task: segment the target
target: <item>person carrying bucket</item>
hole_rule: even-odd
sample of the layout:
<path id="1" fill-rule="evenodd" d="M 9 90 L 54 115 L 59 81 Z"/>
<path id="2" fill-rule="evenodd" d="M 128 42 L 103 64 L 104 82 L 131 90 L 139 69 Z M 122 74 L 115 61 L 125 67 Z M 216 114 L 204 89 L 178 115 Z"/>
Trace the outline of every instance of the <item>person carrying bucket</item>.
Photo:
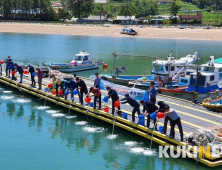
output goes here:
<path id="1" fill-rule="evenodd" d="M 41 69 L 40 70 L 39 66 L 36 67 L 37 72 L 38 82 L 39 88 L 37 89 L 41 90 L 42 89 L 41 86 L 42 88 L 42 83 L 43 73 Z"/>
<path id="2" fill-rule="evenodd" d="M 119 97 L 117 93 L 114 89 L 111 89 L 108 85 L 106 88 L 108 92 L 108 93 L 107 97 L 110 98 L 111 96 L 112 102 L 112 114 L 114 115 L 115 110 L 115 106 L 114 103 L 119 100 Z M 119 112 L 120 110 L 120 105 L 118 108 Z"/>
<path id="3" fill-rule="evenodd" d="M 15 65 L 14 65 L 14 62 L 11 59 L 9 59 L 9 67 L 12 71 L 11 73 L 12 73 L 12 80 L 14 80 L 15 78 L 13 72 L 15 71 Z M 9 78 L 10 78 L 10 73 L 9 73 Z M 10 72 L 10 71 L 9 72 Z"/>
<path id="4" fill-rule="evenodd" d="M 29 71 L 31 75 L 31 86 L 35 87 L 36 82 L 35 81 L 34 75 L 33 74 L 35 71 L 34 67 L 30 64 L 27 65 L 27 66 L 29 69 Z"/>
<path id="5" fill-rule="evenodd" d="M 99 88 L 99 84 L 101 79 L 101 77 L 100 77 L 98 72 L 95 73 L 94 87 Z"/>
<path id="6" fill-rule="evenodd" d="M 52 79 L 51 83 L 56 85 L 56 96 L 58 96 L 58 88 L 60 85 L 62 81 L 61 80 L 58 76 L 55 76 L 55 74 L 52 74 Z"/>
<path id="7" fill-rule="evenodd" d="M 122 104 L 129 103 L 129 105 L 133 107 L 132 116 L 132 123 L 136 122 L 135 121 L 135 115 L 136 111 L 139 117 L 140 113 L 140 106 L 138 102 L 134 99 L 133 99 L 128 95 L 130 94 L 125 94 L 125 98 L 120 100 L 121 101 L 125 101 L 120 103 Z"/>
<path id="8" fill-rule="evenodd" d="M 23 75 L 24 71 L 23 68 L 16 63 L 15 62 L 16 72 L 19 72 L 20 76 L 20 82 L 18 83 L 22 83 Z"/>
<path id="9" fill-rule="evenodd" d="M 79 95 L 79 99 L 82 106 L 83 104 L 83 93 L 87 94 L 88 92 L 87 87 L 84 81 L 78 77 L 76 77 L 77 87 L 80 91 Z"/>
<path id="10" fill-rule="evenodd" d="M 150 101 L 155 104 L 156 102 L 157 89 L 155 88 L 155 84 L 152 80 L 150 87 L 150 92 L 149 90 L 150 96 Z"/>
<path id="11" fill-rule="evenodd" d="M 96 102 L 98 98 L 99 100 L 99 110 L 101 110 L 101 92 L 98 88 L 92 87 L 91 86 L 89 92 L 86 96 L 87 98 L 89 95 L 89 93 L 92 93 L 94 94 L 94 109 L 96 109 Z"/>
<path id="12" fill-rule="evenodd" d="M 150 114 L 156 112 L 156 113 L 158 112 L 158 108 L 155 104 L 150 101 L 145 102 L 144 100 L 140 100 L 140 103 L 143 107 L 143 114 L 146 115 L 147 115 L 147 126 L 149 129 L 150 123 L 150 118 L 151 120 Z M 156 118 L 154 121 L 154 127 L 155 125 L 154 129 L 157 130 Z"/>
<path id="13" fill-rule="evenodd" d="M 68 82 L 68 90 L 70 91 L 71 95 L 71 101 L 74 102 L 74 95 L 73 92 L 75 88 L 76 90 L 77 84 L 73 79 L 72 80 L 71 78 Z"/>
<path id="14" fill-rule="evenodd" d="M 65 95 L 65 99 L 67 99 L 67 94 L 66 96 L 65 93 L 65 92 L 68 88 L 68 81 L 64 80 L 65 81 L 61 81 L 60 88 L 60 89 L 62 92 L 62 97 L 64 97 L 64 95 Z"/>
<path id="15" fill-rule="evenodd" d="M 177 125 L 178 126 L 181 138 L 181 142 L 183 142 L 183 131 L 182 127 L 181 120 L 177 113 L 174 109 L 170 109 L 170 107 L 169 106 L 165 106 L 164 110 L 164 114 L 169 116 L 172 120 L 171 129 L 171 136 L 169 137 L 174 138 L 175 136 L 175 125 Z"/>
<path id="16" fill-rule="evenodd" d="M 172 119 L 167 115 L 165 115 L 164 122 L 164 134 L 166 134 L 167 130 L 167 124 L 169 120 L 170 122 L 170 127 L 172 124 Z M 162 101 L 159 101 L 157 104 L 159 105 L 158 112 L 162 112 L 166 111 L 164 110 L 166 106 L 169 106 Z"/>

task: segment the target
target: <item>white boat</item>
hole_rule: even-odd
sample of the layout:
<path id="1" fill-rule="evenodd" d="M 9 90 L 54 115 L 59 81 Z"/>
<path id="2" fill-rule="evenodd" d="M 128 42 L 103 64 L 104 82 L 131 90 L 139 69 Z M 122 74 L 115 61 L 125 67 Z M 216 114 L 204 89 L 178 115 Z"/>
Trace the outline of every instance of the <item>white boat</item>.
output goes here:
<path id="1" fill-rule="evenodd" d="M 183 66 L 192 64 L 194 62 L 197 60 L 198 60 L 198 52 L 196 52 L 193 54 L 189 54 L 185 57 L 181 57 L 180 59 L 174 59 L 174 57 L 171 57 L 172 51 L 171 52 L 169 55 L 167 60 L 161 59 L 156 60 L 152 62 L 152 66 L 153 68 L 151 72 L 151 75 L 118 75 L 117 71 L 116 74 L 111 76 L 107 75 L 103 75 L 102 78 L 109 81 L 117 84 L 128 85 L 130 81 L 145 82 L 158 81 L 158 80 L 160 76 L 163 80 L 164 77 L 170 77 L 174 80 L 177 80 L 178 81 L 180 74 L 185 74 L 186 68 L 184 67 L 183 69 Z M 146 80 L 144 78 L 145 76 Z"/>
<path id="2" fill-rule="evenodd" d="M 169 89 L 158 89 L 160 90 L 162 94 L 180 98 L 185 99 L 191 101 L 195 100 L 201 103 L 205 98 L 207 98 L 215 96 L 215 91 L 217 90 L 221 90 L 221 88 L 218 84 L 222 83 L 222 59 L 216 59 L 214 62 L 214 56 L 210 56 L 210 61 L 209 63 L 200 65 L 201 70 L 190 74 L 190 83 L 188 87 L 187 88 Z"/>
<path id="3" fill-rule="evenodd" d="M 88 70 L 94 69 L 98 69 L 100 64 L 103 64 L 103 62 L 93 62 L 90 57 L 90 54 L 84 51 L 80 51 L 79 53 L 75 55 L 73 59 L 70 63 L 64 64 L 50 63 L 52 64 L 48 65 L 52 70 L 58 70 L 62 72 L 74 72 Z"/>

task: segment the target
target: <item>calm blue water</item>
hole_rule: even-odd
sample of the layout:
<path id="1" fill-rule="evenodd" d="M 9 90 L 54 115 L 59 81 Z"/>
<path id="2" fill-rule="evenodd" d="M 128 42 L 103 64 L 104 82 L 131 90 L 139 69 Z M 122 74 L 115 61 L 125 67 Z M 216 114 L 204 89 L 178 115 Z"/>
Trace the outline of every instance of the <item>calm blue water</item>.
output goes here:
<path id="1" fill-rule="evenodd" d="M 112 126 L 97 120 L 87 120 L 85 116 L 71 111 L 71 116 L 77 116 L 71 119 L 64 117 L 68 114 L 68 110 L 46 102 L 47 108 L 43 108 L 45 101 L 40 101 L 36 98 L 30 98 L 24 95 L 20 92 L 6 87 L 0 84 L 0 170 L 7 170 L 45 169 L 49 170 L 62 169 L 67 170 L 74 169 L 83 170 L 87 169 L 92 170 L 116 169 L 139 170 L 157 170 L 161 169 L 168 170 L 189 170 L 193 169 L 198 170 L 205 170 L 210 169 L 190 159 L 162 159 L 158 158 L 158 145 L 153 143 L 152 150 L 148 150 L 150 142 L 140 137 L 131 134 L 121 129 L 115 128 L 114 134 L 117 135 L 115 139 L 110 139 L 109 135 L 112 133 Z M 121 54 L 142 55 L 165 57 L 171 50 L 176 51 L 176 45 L 177 47 L 178 56 L 184 56 L 192 50 L 198 51 L 200 57 L 208 57 L 213 54 L 216 58 L 221 57 L 221 42 L 190 41 L 182 41 L 154 39 L 114 38 L 102 37 L 88 37 L 53 35 L 13 34 L 6 34 L 0 33 L 0 60 L 5 59 L 9 54 L 15 62 L 26 64 L 31 63 L 35 65 L 40 64 L 43 60 L 47 63 L 54 62 L 69 62 L 78 51 L 83 50 L 89 52 L 94 59 L 98 59 L 102 58 L 109 66 L 108 74 L 112 70 L 113 57 L 110 53 L 116 52 Z M 125 74 L 144 74 L 144 70 L 151 70 L 150 66 L 151 59 L 128 57 L 118 57 L 117 64 L 127 64 L 130 70 Z M 77 74 L 88 76 L 92 76 L 94 71 L 83 72 Z M 100 73 L 105 73 L 103 70 L 99 70 Z M 6 91 L 12 91 L 11 95 Z"/>
<path id="2" fill-rule="evenodd" d="M 110 74 L 113 67 L 113 62 L 114 62 L 112 53 L 132 55 L 153 56 L 161 58 L 166 58 L 170 51 L 174 51 L 172 56 L 181 57 L 186 56 L 191 50 L 198 51 L 200 59 L 199 64 L 209 60 L 209 56 L 213 55 L 216 58 L 222 57 L 222 42 L 216 41 L 179 40 L 157 39 L 122 38 L 78 36 L 58 35 L 21 34 L 0 33 L 0 59 L 5 59 L 9 54 L 15 62 L 26 64 L 31 63 L 35 65 L 41 64 L 44 60 L 47 63 L 65 63 L 70 62 L 76 53 L 83 50 L 91 54 L 94 60 L 99 60 L 101 59 L 108 64 L 108 71 L 99 70 L 100 73 Z M 118 65 L 128 65 L 129 69 L 123 74 L 148 74 L 152 70 L 151 65 L 152 59 L 148 58 L 118 56 L 116 63 Z M 90 76 L 97 71 L 88 71 L 86 72 L 78 73 L 79 75 Z"/>

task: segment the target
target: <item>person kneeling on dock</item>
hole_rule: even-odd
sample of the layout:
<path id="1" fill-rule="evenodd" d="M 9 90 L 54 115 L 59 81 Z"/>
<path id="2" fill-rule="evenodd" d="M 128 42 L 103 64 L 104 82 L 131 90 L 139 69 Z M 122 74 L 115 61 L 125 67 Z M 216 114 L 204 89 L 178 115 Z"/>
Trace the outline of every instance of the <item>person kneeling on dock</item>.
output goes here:
<path id="1" fill-rule="evenodd" d="M 87 94 L 88 92 L 87 87 L 84 81 L 78 77 L 76 77 L 77 87 L 80 91 L 79 95 L 79 99 L 82 106 L 83 104 L 83 93 Z"/>
<path id="2" fill-rule="evenodd" d="M 156 113 L 158 112 L 158 108 L 155 104 L 150 101 L 145 102 L 144 100 L 140 100 L 140 104 L 143 105 L 143 114 L 146 115 L 147 115 L 147 125 L 148 129 L 150 125 L 150 121 L 151 117 L 150 119 L 150 114 L 156 112 Z M 154 121 L 154 127 L 156 131 L 157 129 L 156 118 Z M 147 114 L 148 112 L 148 116 Z"/>
<path id="3" fill-rule="evenodd" d="M 111 89 L 108 85 L 106 88 L 108 92 L 108 93 L 107 97 L 110 98 L 111 96 L 112 102 L 112 113 L 114 116 L 115 108 L 114 103 L 119 100 L 119 97 L 117 93 L 114 89 Z M 119 105 L 118 110 L 120 110 L 120 106 Z"/>
<path id="4" fill-rule="evenodd" d="M 129 103 L 129 105 L 133 107 L 132 116 L 132 121 L 134 124 L 135 120 L 135 113 L 137 112 L 139 117 L 140 113 L 140 106 L 138 102 L 134 99 L 133 99 L 128 95 L 130 94 L 125 94 L 125 98 L 120 100 L 121 101 L 127 100 L 125 102 L 121 102 L 121 104 Z"/>
<path id="5" fill-rule="evenodd" d="M 170 137 L 174 138 L 175 136 L 175 125 L 176 125 L 178 126 L 181 138 L 181 141 L 183 141 L 183 131 L 181 122 L 180 118 L 177 113 L 174 109 L 170 109 L 170 108 L 169 106 L 165 106 L 164 111 L 165 111 L 164 114 L 169 116 L 172 120 L 171 129 L 171 135 Z"/>
<path id="6" fill-rule="evenodd" d="M 96 102 L 98 97 L 99 101 L 99 110 L 101 110 L 101 92 L 98 88 L 92 87 L 91 86 L 89 92 L 86 96 L 88 97 L 90 92 L 91 93 L 95 94 L 94 95 L 94 109 L 96 109 Z"/>
<path id="7" fill-rule="evenodd" d="M 56 96 L 58 96 L 58 88 L 60 85 L 62 81 L 61 80 L 58 76 L 55 76 L 55 74 L 52 74 L 52 82 L 50 83 L 55 84 L 56 88 Z"/>
<path id="8" fill-rule="evenodd" d="M 66 96 L 65 97 L 65 99 L 67 99 L 67 95 L 65 95 L 65 91 L 67 90 L 68 86 L 68 81 L 64 80 L 62 82 L 61 80 L 60 89 L 63 93 L 62 97 Z"/>
<path id="9" fill-rule="evenodd" d="M 24 71 L 23 68 L 16 63 L 15 62 L 16 72 L 19 72 L 20 76 L 20 82 L 18 83 L 22 83 L 23 75 Z"/>

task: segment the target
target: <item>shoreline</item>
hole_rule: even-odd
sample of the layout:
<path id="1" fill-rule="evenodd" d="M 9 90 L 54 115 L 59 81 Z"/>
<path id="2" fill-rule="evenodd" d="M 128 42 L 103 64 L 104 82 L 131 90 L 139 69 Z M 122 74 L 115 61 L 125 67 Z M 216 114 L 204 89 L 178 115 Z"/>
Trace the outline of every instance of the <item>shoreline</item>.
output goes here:
<path id="1" fill-rule="evenodd" d="M 38 34 L 44 34 L 65 35 L 88 36 L 113 37 L 130 38 L 146 38 L 165 39 L 188 40 L 193 40 L 216 41 L 222 41 L 222 29 L 206 29 L 200 28 L 192 29 L 188 28 L 184 29 L 175 28 L 169 27 L 171 28 L 158 28 L 150 27 L 140 28 L 133 25 L 133 29 L 137 30 L 139 35 L 133 36 L 118 33 L 120 28 L 121 29 L 125 26 L 115 25 L 109 25 L 109 27 L 103 27 L 99 25 L 94 26 L 86 25 L 87 26 L 81 25 L 65 24 L 61 25 L 55 24 L 45 24 L 27 23 L 21 24 L 23 23 L 0 23 L 0 33 L 15 33 Z"/>

